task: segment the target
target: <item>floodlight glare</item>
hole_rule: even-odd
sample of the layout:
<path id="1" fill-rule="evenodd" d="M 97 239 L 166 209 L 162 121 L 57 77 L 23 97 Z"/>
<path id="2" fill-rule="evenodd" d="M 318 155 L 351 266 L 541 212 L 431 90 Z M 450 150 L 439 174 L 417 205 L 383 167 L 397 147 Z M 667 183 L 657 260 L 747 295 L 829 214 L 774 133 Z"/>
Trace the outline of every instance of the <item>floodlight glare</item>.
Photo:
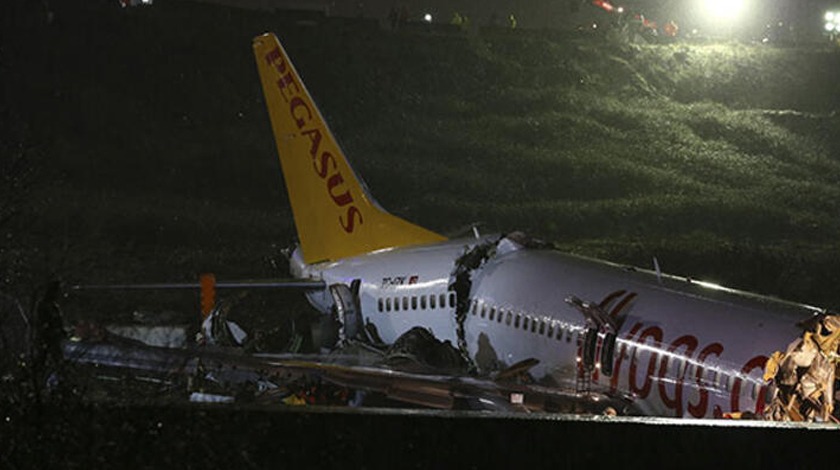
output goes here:
<path id="1" fill-rule="evenodd" d="M 835 34 L 840 32 L 840 11 L 835 10 L 833 11 L 827 11 L 824 15 L 825 20 L 824 27 L 825 32 L 833 36 Z"/>
<path id="2" fill-rule="evenodd" d="M 741 14 L 744 9 L 745 4 L 745 0 L 705 0 L 705 7 L 708 15 L 721 20 L 731 20 L 736 18 Z"/>
<path id="3" fill-rule="evenodd" d="M 426 13 L 424 16 L 424 21 L 428 23 L 431 23 L 433 18 L 432 19 L 432 15 L 430 13 Z"/>

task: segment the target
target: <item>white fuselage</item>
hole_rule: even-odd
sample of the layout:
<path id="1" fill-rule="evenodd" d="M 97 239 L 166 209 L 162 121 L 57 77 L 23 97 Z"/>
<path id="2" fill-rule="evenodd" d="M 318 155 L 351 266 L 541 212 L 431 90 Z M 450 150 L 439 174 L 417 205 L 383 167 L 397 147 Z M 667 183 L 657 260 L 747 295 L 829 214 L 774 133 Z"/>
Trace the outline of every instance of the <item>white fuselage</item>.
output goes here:
<path id="1" fill-rule="evenodd" d="M 797 323 L 816 313 L 816 309 L 607 263 L 545 249 L 527 248 L 506 238 L 487 237 L 381 251 L 336 262 L 305 265 L 297 251 L 292 258 L 292 272 L 296 277 L 321 279 L 329 285 L 361 280 L 359 295 L 363 320 L 374 324 L 381 338 L 388 344 L 416 325 L 428 328 L 438 339 L 460 344 L 481 373 L 490 373 L 531 357 L 541 362 L 530 371 L 543 384 L 579 391 L 584 381 L 590 390 L 630 397 L 639 413 L 664 416 L 709 417 L 728 411 L 758 411 L 763 407 L 764 386 L 762 375 L 766 359 L 773 351 L 782 350 L 801 333 Z M 571 296 L 603 306 L 620 322 L 611 348 L 608 331 L 594 331 L 581 312 L 566 301 Z M 462 255 L 478 247 L 491 247 L 480 261 L 469 266 L 466 276 L 456 274 Z M 328 292 L 309 293 L 310 300 L 320 311 L 329 312 L 333 302 Z M 594 333 L 593 367 L 584 368 L 585 345 Z M 459 299 L 464 303 L 460 337 L 457 306 Z M 468 299 L 457 298 L 469 291 Z"/>

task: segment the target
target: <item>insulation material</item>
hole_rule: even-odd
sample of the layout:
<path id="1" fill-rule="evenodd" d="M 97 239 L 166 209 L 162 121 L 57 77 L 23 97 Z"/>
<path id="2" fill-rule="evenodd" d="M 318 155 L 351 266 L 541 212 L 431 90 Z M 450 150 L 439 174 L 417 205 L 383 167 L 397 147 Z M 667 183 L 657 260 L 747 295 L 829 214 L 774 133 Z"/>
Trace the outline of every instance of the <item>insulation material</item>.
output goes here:
<path id="1" fill-rule="evenodd" d="M 784 353 L 778 351 L 772 354 L 767 362 L 764 378 L 775 385 L 775 391 L 765 413 L 765 419 L 776 421 L 840 422 L 835 412 L 836 406 L 835 383 L 840 363 L 838 352 L 840 345 L 840 316 L 827 314 L 815 317 L 804 325 L 805 330 L 802 336 L 790 344 Z"/>

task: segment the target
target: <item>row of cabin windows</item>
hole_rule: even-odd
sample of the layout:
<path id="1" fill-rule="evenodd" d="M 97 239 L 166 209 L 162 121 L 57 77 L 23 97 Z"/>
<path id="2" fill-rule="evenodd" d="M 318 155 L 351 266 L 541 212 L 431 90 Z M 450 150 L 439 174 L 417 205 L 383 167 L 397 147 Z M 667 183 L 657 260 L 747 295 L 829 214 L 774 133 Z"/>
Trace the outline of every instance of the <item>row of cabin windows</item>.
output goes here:
<path id="1" fill-rule="evenodd" d="M 378 311 L 383 312 L 417 310 L 421 310 L 441 308 L 446 308 L 448 303 L 449 308 L 455 308 L 456 300 L 454 291 L 447 294 L 443 293 L 438 295 L 432 294 L 428 295 L 414 296 L 391 297 L 378 299 Z"/>
<path id="2" fill-rule="evenodd" d="M 485 304 L 479 305 L 479 301 L 473 301 L 471 311 L 473 316 L 479 316 L 498 323 L 504 322 L 505 325 L 546 336 L 550 338 L 555 337 L 558 341 L 562 340 L 564 331 L 566 332 L 565 338 L 567 342 L 571 342 L 573 333 L 571 329 L 562 328 L 558 321 L 547 320 L 544 318 L 538 319 L 526 314 L 519 313 L 515 313 L 511 310 L 499 309 L 495 307 L 489 307 Z"/>

